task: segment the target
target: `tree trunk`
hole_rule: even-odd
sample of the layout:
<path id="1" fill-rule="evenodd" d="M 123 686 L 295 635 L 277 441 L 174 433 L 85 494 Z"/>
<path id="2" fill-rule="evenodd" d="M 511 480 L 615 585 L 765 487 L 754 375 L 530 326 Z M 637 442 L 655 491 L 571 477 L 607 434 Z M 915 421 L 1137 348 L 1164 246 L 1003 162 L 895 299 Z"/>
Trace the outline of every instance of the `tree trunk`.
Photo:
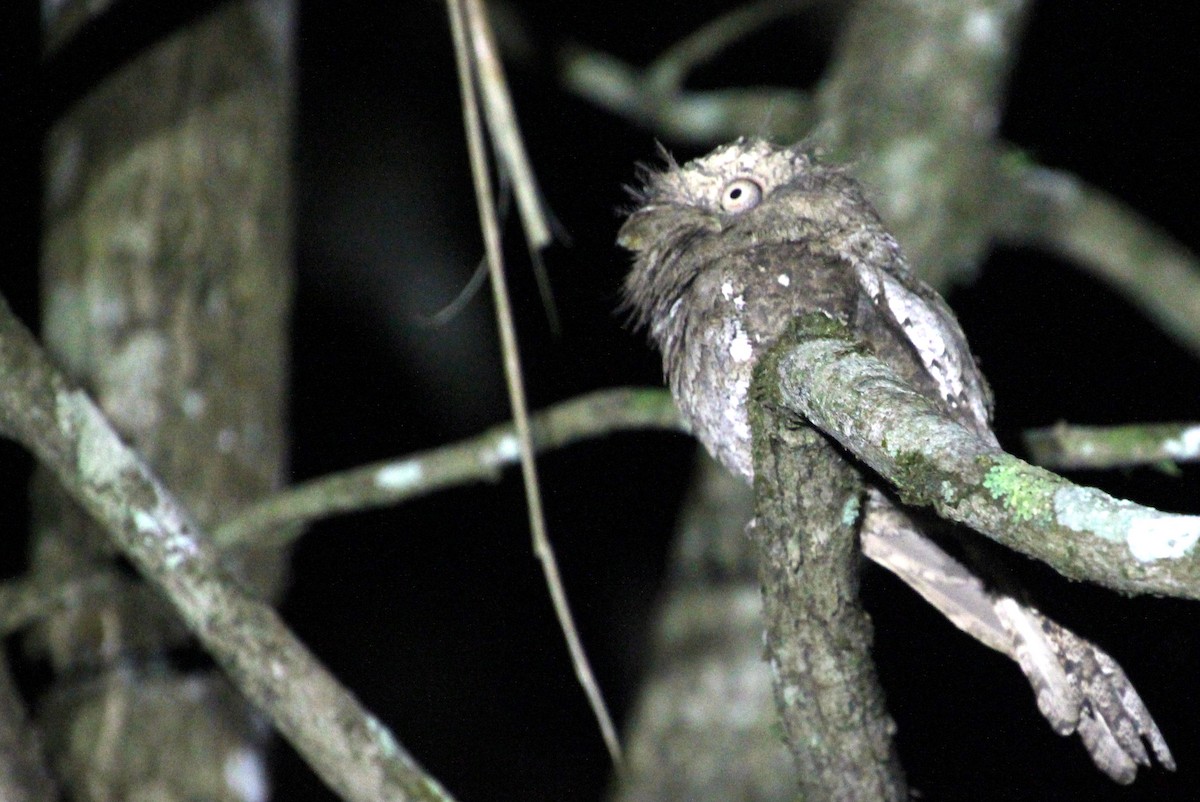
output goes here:
<path id="1" fill-rule="evenodd" d="M 243 505 L 279 487 L 284 476 L 288 313 L 292 294 L 288 154 L 292 78 L 289 3 L 260 1 L 231 4 L 150 49 L 108 77 L 56 122 L 46 142 L 45 234 L 41 277 L 43 340 L 65 369 L 89 391 L 123 435 L 205 526 L 218 523 Z M 105 534 L 42 472 L 34 480 L 34 570 L 44 577 L 66 577 L 102 570 L 117 577 L 119 591 L 55 615 L 34 637 L 33 646 L 48 655 L 57 678 L 41 706 L 41 722 L 56 769 L 74 799 L 255 799 L 266 793 L 261 741 L 246 705 L 217 672 L 171 663 L 191 648 L 181 624 L 156 592 L 121 567 Z M 281 590 L 286 555 L 261 549 L 230 555 L 230 567 L 253 592 L 271 599 Z M 47 43 L 63 43 L 79 20 L 68 3 L 62 13 L 48 13 Z"/>

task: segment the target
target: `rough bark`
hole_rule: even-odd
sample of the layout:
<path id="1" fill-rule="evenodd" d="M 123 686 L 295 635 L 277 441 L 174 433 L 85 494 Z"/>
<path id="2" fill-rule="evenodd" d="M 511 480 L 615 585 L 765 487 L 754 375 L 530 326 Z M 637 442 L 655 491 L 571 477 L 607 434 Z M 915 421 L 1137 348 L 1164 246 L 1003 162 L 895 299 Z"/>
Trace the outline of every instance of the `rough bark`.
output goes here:
<path id="1" fill-rule="evenodd" d="M 284 473 L 287 323 L 291 283 L 288 157 L 291 80 L 288 4 L 241 1 L 166 39 L 108 77 L 54 124 L 46 144 L 45 236 L 41 269 L 43 330 L 46 345 L 203 524 L 213 524 L 280 485 Z M 42 719 L 57 767 L 75 798 L 102 800 L 144 793 L 235 800 L 266 782 L 261 740 L 244 703 L 233 701 L 225 680 L 217 672 L 169 672 L 151 684 L 145 673 L 172 649 L 187 648 L 184 626 L 155 590 L 115 566 L 111 541 L 46 473 L 35 478 L 33 567 L 37 576 L 52 581 L 105 570 L 117 585 L 113 593 L 65 606 L 38 631 L 33 648 L 47 652 L 59 678 L 42 703 Z M 227 565 L 255 592 L 269 599 L 280 589 L 284 560 L 278 549 L 231 554 Z M 82 19 L 77 3 L 47 15 L 47 47 L 63 47 Z M 242 760 L 241 785 L 223 780 L 229 760 Z"/>
<path id="2" fill-rule="evenodd" d="M 762 656 L 762 606 L 754 546 L 745 535 L 745 524 L 752 514 L 752 497 L 747 486 L 708 457 L 701 455 L 676 533 L 668 579 L 652 634 L 651 659 L 625 734 L 626 764 L 611 798 L 617 802 L 784 802 L 795 797 L 794 765 L 780 740 L 770 674 Z"/>
<path id="3" fill-rule="evenodd" d="M 856 470 L 820 432 L 798 423 L 799 419 L 775 402 L 773 355 L 766 357 L 756 372 L 754 396 L 761 402 L 752 407 L 755 462 L 755 518 L 749 530 L 758 548 L 766 630 L 766 656 L 774 677 L 776 699 L 788 744 L 796 761 L 803 800 L 903 800 L 907 794 L 899 760 L 892 741 L 895 726 L 887 711 L 870 654 L 872 634 L 869 618 L 858 602 L 861 561 L 857 532 L 863 496 L 863 484 Z"/>
<path id="4" fill-rule="evenodd" d="M 1110 496 L 1094 488 L 1082 487 L 1012 456 L 946 416 L 879 359 L 845 327 L 819 314 L 797 320 L 791 347 L 782 347 L 777 367 L 778 402 L 793 415 L 821 429 L 895 487 L 906 504 L 933 507 L 941 517 L 965 524 L 1005 545 L 1044 562 L 1069 578 L 1094 582 L 1127 593 L 1151 593 L 1200 599 L 1200 566 L 1195 547 L 1200 538 L 1200 516 L 1169 514 Z"/>

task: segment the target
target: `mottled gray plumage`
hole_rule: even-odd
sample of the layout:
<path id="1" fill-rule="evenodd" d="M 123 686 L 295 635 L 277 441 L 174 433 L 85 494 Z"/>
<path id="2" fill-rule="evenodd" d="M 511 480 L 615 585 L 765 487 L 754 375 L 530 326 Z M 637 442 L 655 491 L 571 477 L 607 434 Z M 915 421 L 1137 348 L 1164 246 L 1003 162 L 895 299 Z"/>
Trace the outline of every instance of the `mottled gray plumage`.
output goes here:
<path id="1" fill-rule="evenodd" d="M 639 206 L 621 229 L 619 243 L 638 255 L 625 284 L 627 301 L 662 352 L 666 373 L 677 402 L 697 437 L 731 470 L 748 478 L 752 475 L 749 428 L 745 402 L 754 363 L 797 315 L 820 310 L 846 323 L 908 382 L 943 403 L 949 413 L 990 440 L 990 396 L 955 318 L 938 295 L 911 274 L 893 237 L 887 232 L 856 181 L 843 169 L 818 164 L 801 151 L 774 147 L 762 141 L 739 140 L 687 165 L 648 175 Z"/>
<path id="2" fill-rule="evenodd" d="M 730 470 L 750 480 L 753 474 L 747 404 L 753 367 L 796 316 L 819 311 L 840 320 L 915 389 L 937 402 L 952 417 L 993 444 L 990 394 L 954 316 L 938 294 L 910 273 L 896 240 L 887 232 L 857 181 L 845 169 L 820 164 L 802 151 L 742 138 L 682 167 L 670 161 L 663 171 L 646 171 L 637 204 L 620 231 L 619 243 L 636 254 L 625 284 L 627 304 L 662 353 L 664 370 L 677 404 L 699 440 Z M 1014 598 L 989 587 L 922 533 L 914 519 L 874 489 L 865 510 L 861 537 L 864 553 L 908 583 L 965 632 L 1016 660 L 1032 684 L 1041 711 L 1062 735 L 1078 731 L 1097 766 L 1119 782 L 1131 782 L 1138 766 L 1150 764 L 1142 738 L 1146 738 L 1163 766 L 1175 767 L 1168 748 L 1136 691 L 1110 656 Z"/>

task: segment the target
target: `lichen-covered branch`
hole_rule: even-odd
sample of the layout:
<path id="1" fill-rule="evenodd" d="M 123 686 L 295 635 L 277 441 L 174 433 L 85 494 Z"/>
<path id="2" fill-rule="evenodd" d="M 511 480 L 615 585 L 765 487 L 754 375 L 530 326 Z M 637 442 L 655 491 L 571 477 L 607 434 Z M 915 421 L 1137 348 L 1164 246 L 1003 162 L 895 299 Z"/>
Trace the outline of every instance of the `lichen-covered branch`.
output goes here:
<path id="1" fill-rule="evenodd" d="M 268 497 L 244 509 L 216 529 L 213 536 L 219 547 L 226 548 L 294 539 L 308 523 L 338 514 L 397 504 L 411 498 L 474 481 L 496 481 L 504 468 L 519 463 L 519 452 L 513 424 L 503 424 L 471 438 L 411 455 L 368 465 L 308 481 Z M 665 390 L 645 388 L 613 388 L 592 393 L 556 405 L 530 417 L 534 447 L 539 451 L 561 447 L 582 440 L 635 429 L 684 430 L 670 396 Z"/>
<path id="2" fill-rule="evenodd" d="M 245 696 L 263 711 L 324 781 L 347 800 L 449 800 L 449 794 L 417 765 L 382 723 L 375 719 L 315 658 L 268 605 L 249 597 L 222 567 L 217 549 L 188 513 L 119 437 L 91 400 L 68 382 L 0 299 L 0 431 L 24 445 L 50 470 L 72 497 L 103 525 L 117 546 L 143 574 L 159 588 Z"/>
<path id="3" fill-rule="evenodd" d="M 773 404 L 773 360 L 770 356 L 759 364 L 752 394 L 762 402 L 752 407 L 751 418 L 754 436 L 755 518 L 749 530 L 758 547 L 766 632 L 766 655 L 774 676 L 776 700 L 789 747 L 797 763 L 802 800 L 901 800 L 907 798 L 902 770 L 891 739 L 895 729 L 886 709 L 870 655 L 871 622 L 857 600 L 861 565 L 857 531 L 864 489 L 858 472 L 822 434 L 808 427 L 793 427 L 794 417 Z"/>
<path id="4" fill-rule="evenodd" d="M 778 361 L 779 404 L 826 433 L 896 487 L 905 503 L 931 506 L 943 517 L 965 524 L 1005 545 L 1045 562 L 1069 578 L 1091 581 L 1124 592 L 1200 598 L 1200 561 L 1196 557 L 1196 543 L 1200 536 L 1200 517 L 1162 512 L 1077 485 L 1005 453 L 947 417 L 858 342 L 845 326 L 819 314 L 799 319 L 791 332 L 792 342 Z"/>
<path id="5" fill-rule="evenodd" d="M 1200 260 L 1167 233 L 1123 203 L 1069 173 L 1040 166 L 1015 152 L 1000 161 L 993 197 L 996 235 L 1009 244 L 1042 248 L 1072 261 L 1127 296 L 1165 331 L 1196 354 L 1200 354 Z"/>
<path id="6" fill-rule="evenodd" d="M 1138 424 L 1115 426 L 1084 426 L 1059 423 L 1053 426 L 1025 431 L 1023 441 L 1033 462 L 1044 467 L 1059 469 L 1106 469 L 1138 465 L 1172 466 L 1177 463 L 1200 461 L 1200 422 Z"/>

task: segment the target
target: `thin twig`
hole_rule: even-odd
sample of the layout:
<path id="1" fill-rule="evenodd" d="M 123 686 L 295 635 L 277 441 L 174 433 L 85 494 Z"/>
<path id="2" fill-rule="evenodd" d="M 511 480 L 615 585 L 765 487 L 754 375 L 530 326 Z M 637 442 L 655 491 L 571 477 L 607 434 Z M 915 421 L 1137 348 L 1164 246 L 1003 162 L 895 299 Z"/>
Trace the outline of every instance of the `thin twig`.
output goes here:
<path id="1" fill-rule="evenodd" d="M 816 114 L 809 93 L 785 87 L 747 87 L 734 90 L 690 91 L 683 88 L 687 73 L 736 42 L 780 17 L 792 15 L 814 4 L 817 0 L 762 0 L 735 9 L 707 23 L 669 48 L 645 69 L 638 70 L 610 56 L 575 44 L 564 47 L 560 56 L 560 72 L 566 88 L 613 113 L 640 123 L 674 139 L 706 144 L 748 133 L 757 126 L 759 134 L 794 140 L 807 133 Z"/>
<path id="2" fill-rule="evenodd" d="M 1059 423 L 1051 427 L 1030 430 L 1024 433 L 1023 440 L 1033 462 L 1048 468 L 1063 469 L 1106 469 L 1139 465 L 1171 466 L 1177 463 L 1200 461 L 1200 422 L 1142 424 L 1103 427 L 1070 425 Z"/>
<path id="3" fill-rule="evenodd" d="M 515 331 L 503 268 L 499 229 L 497 224 L 486 152 L 485 138 L 479 110 L 478 93 L 467 37 L 467 10 L 470 0 L 447 0 L 452 27 L 465 124 L 476 197 L 496 309 L 509 396 L 520 447 L 522 472 L 535 554 L 541 563 L 559 622 L 568 646 L 577 677 L 587 696 L 614 764 L 620 766 L 621 756 L 617 734 L 588 661 L 569 608 L 558 567 L 545 528 Z"/>
<path id="4" fill-rule="evenodd" d="M 546 247 L 552 240 L 540 192 L 523 143 L 503 69 L 481 0 L 461 0 L 470 46 L 469 58 L 473 74 L 473 85 L 482 106 L 491 140 L 502 168 L 510 178 L 527 241 L 535 249 Z"/>
<path id="5" fill-rule="evenodd" d="M 473 481 L 497 480 L 503 468 L 520 462 L 520 451 L 514 424 L 504 424 L 456 443 L 314 479 L 272 495 L 244 509 L 218 527 L 213 537 L 221 548 L 287 543 L 300 535 L 305 525 L 334 515 L 391 505 Z M 531 416 L 530 423 L 535 449 L 542 451 L 621 431 L 648 429 L 685 431 L 670 396 L 665 390 L 646 388 L 615 388 L 591 393 L 556 405 Z M 5 598 L 0 584 L 0 601 Z"/>
<path id="6" fill-rule="evenodd" d="M 816 0 L 760 0 L 753 3 L 738 7 L 707 23 L 666 49 L 645 72 L 651 91 L 664 95 L 680 93 L 688 73 L 740 40 L 780 18 L 796 14 L 808 7 L 816 4 Z"/>
<path id="7" fill-rule="evenodd" d="M 508 177 L 515 196 L 538 288 L 551 330 L 557 335 L 562 328 L 545 267 L 540 257 L 540 251 L 551 243 L 551 234 L 541 193 L 524 146 L 501 61 L 487 15 L 480 0 L 464 0 L 465 19 L 471 45 L 471 62 L 475 84 L 502 175 Z"/>

